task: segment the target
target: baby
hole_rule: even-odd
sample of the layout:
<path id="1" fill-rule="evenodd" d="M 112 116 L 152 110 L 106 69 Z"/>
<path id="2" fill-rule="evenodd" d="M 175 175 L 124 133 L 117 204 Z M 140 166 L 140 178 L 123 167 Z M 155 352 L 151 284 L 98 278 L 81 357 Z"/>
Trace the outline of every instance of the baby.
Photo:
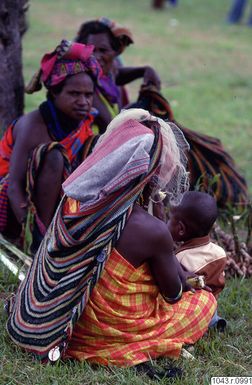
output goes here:
<path id="1" fill-rule="evenodd" d="M 215 199 L 210 195 L 206 193 L 195 191 L 188 191 L 183 196 L 181 203 L 177 206 L 172 206 L 170 210 L 169 217 L 168 226 L 174 241 L 183 244 L 176 250 L 176 257 L 185 270 L 204 276 L 205 284 L 211 288 L 213 295 L 217 298 L 219 293 L 223 290 L 225 284 L 224 269 L 227 261 L 226 254 L 223 248 L 210 241 L 209 234 L 217 217 L 217 207 Z M 225 320 L 219 318 L 216 313 L 216 318 L 210 326 L 218 326 L 220 329 L 225 328 L 226 324 Z"/>

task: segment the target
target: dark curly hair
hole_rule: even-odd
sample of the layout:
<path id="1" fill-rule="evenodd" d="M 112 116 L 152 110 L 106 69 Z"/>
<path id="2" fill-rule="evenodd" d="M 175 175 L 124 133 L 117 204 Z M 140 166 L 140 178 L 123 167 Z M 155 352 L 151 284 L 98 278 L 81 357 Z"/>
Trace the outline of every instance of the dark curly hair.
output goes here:
<path id="1" fill-rule="evenodd" d="M 90 35 L 92 35 L 101 33 L 105 33 L 108 35 L 110 43 L 112 48 L 115 52 L 119 52 L 121 48 L 121 40 L 113 35 L 108 26 L 107 26 L 103 23 L 99 21 L 90 21 L 82 24 L 74 40 L 75 42 L 87 44 L 89 34 Z"/>

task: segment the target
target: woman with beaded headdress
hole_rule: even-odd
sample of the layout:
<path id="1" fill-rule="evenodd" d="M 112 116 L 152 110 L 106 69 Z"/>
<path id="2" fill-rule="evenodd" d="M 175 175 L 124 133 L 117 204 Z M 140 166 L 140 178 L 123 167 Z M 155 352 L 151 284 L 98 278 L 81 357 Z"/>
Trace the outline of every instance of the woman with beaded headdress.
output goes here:
<path id="1" fill-rule="evenodd" d="M 134 366 L 158 357 L 178 358 L 184 344 L 193 344 L 204 334 L 216 308 L 216 301 L 211 293 L 200 289 L 193 294 L 186 285 L 186 274 L 178 263 L 173 251 L 173 242 L 166 224 L 146 211 L 149 203 L 165 196 L 174 204 L 180 202 L 183 193 L 188 187 L 188 177 L 185 167 L 185 154 L 187 144 L 180 130 L 174 124 L 170 125 L 141 109 L 131 109 L 124 111 L 114 118 L 95 146 L 91 154 L 69 177 L 63 184 L 64 195 L 25 279 L 14 297 L 5 305 L 9 314 L 7 329 L 12 340 L 18 345 L 42 359 L 54 361 L 61 357 L 88 361 L 105 365 Z"/>
<path id="2" fill-rule="evenodd" d="M 18 238 L 22 232 L 23 246 L 28 252 L 36 249 L 52 218 L 60 197 L 62 182 L 82 161 L 88 153 L 94 137 L 90 127 L 93 121 L 92 108 L 94 87 L 102 72 L 101 67 L 93 55 L 94 47 L 63 40 L 55 50 L 43 56 L 40 68 L 31 81 L 26 90 L 29 94 L 38 91 L 44 85 L 47 90 L 47 99 L 35 110 L 23 116 L 10 125 L 0 143 L 0 231 L 10 238 Z"/>

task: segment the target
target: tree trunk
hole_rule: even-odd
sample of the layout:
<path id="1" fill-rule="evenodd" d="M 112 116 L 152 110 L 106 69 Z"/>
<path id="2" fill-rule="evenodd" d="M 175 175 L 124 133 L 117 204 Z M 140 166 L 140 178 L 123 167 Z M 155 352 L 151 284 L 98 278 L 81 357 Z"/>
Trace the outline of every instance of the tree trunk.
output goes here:
<path id="1" fill-rule="evenodd" d="M 28 7 L 28 3 L 27 0 L 1 0 L 0 3 L 0 83 L 0 137 L 7 126 L 14 119 L 23 114 L 24 102 L 24 84 L 22 70 L 22 50 L 21 41 L 22 35 L 26 30 L 27 26 L 25 18 L 25 13 Z"/>

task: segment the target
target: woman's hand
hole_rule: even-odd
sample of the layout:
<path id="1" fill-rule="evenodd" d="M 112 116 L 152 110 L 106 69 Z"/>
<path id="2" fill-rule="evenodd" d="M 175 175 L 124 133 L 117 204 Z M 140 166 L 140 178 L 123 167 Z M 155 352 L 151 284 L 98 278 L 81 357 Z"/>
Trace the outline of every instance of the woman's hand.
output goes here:
<path id="1" fill-rule="evenodd" d="M 208 286 L 205 283 L 205 281 L 204 276 L 195 274 L 195 273 L 190 272 L 186 271 L 182 268 L 183 274 L 182 272 L 184 284 L 184 291 L 188 291 L 189 290 L 193 292 L 195 292 L 195 290 L 203 289 L 209 292 L 212 292 L 212 289 Z"/>
<path id="2" fill-rule="evenodd" d="M 158 75 L 154 69 L 152 67 L 148 66 L 143 66 L 139 67 L 124 67 L 118 68 L 118 70 L 116 76 L 116 84 L 120 86 L 127 84 L 134 80 L 141 78 L 143 78 L 143 81 L 142 86 L 144 87 L 149 86 L 153 86 L 157 88 L 157 90 L 161 90 L 161 81 Z"/>
<path id="3" fill-rule="evenodd" d="M 146 67 L 144 74 L 143 80 L 143 84 L 144 86 L 153 85 L 159 90 L 161 89 L 161 81 L 158 75 L 155 70 L 151 67 Z"/>
<path id="4" fill-rule="evenodd" d="M 194 292 L 195 290 L 187 281 L 188 278 L 196 277 L 197 275 L 194 273 L 188 271 L 183 268 L 177 259 L 176 258 L 178 272 L 180 279 L 182 283 L 183 291 L 192 291 Z"/>

